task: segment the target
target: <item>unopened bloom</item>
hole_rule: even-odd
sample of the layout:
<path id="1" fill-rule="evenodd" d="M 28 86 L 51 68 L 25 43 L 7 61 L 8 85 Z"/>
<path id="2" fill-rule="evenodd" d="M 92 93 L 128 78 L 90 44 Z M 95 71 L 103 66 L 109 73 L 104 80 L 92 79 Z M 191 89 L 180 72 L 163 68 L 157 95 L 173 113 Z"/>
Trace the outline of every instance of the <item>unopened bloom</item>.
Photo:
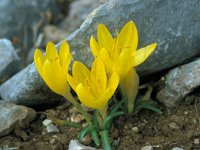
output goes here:
<path id="1" fill-rule="evenodd" d="M 46 54 L 43 55 L 41 51 L 38 49 L 37 48 L 34 54 L 34 61 L 37 69 L 40 75 L 45 82 L 51 90 L 58 94 L 62 95 L 62 96 L 66 97 L 67 92 L 70 92 L 70 89 L 68 84 L 67 81 L 68 68 L 70 63 L 72 59 L 72 56 L 70 52 L 68 43 L 65 41 L 63 41 L 60 47 L 60 49 L 58 53 L 55 46 L 52 42 L 49 42 L 46 47 Z"/>
<path id="2" fill-rule="evenodd" d="M 121 30 L 119 34 L 118 33 L 116 37 L 113 37 L 104 24 L 99 24 L 97 33 L 98 43 L 93 36 L 91 37 L 90 41 L 90 45 L 92 52 L 95 57 L 100 57 L 102 61 L 103 61 L 106 68 L 106 71 L 111 74 L 114 71 L 118 73 L 120 77 L 120 87 L 122 91 L 123 94 L 127 97 L 127 101 L 126 101 L 128 112 L 132 112 L 134 104 L 135 98 L 137 94 L 139 83 L 139 79 L 136 72 L 132 68 L 137 66 L 144 62 L 155 49 L 157 44 L 155 43 L 152 44 L 138 50 L 136 50 L 138 45 L 138 34 L 137 29 L 133 21 L 129 21 Z"/>
<path id="3" fill-rule="evenodd" d="M 107 76 L 103 62 L 98 58 L 96 59 L 95 59 L 92 65 L 91 71 L 84 65 L 82 63 L 75 61 L 72 67 L 72 76 L 68 74 L 68 81 L 70 85 L 74 90 L 82 103 L 87 107 L 99 110 L 101 112 L 105 113 L 108 101 L 112 96 L 114 93 L 119 83 L 119 77 L 114 71 L 111 75 L 109 79 L 108 76 Z"/>
<path id="4" fill-rule="evenodd" d="M 128 112 L 132 112 L 132 111 L 134 107 L 134 102 L 138 92 L 139 82 L 139 78 L 134 68 L 131 68 L 124 78 L 120 81 L 120 87 L 122 92 L 125 97 L 126 95 L 126 99 L 125 104 L 127 108 Z"/>

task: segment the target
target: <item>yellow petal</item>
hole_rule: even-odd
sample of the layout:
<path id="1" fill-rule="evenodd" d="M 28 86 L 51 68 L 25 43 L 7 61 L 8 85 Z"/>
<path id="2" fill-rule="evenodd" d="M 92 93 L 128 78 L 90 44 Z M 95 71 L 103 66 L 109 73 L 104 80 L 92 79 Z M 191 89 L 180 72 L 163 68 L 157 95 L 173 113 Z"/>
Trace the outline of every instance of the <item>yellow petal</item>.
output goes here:
<path id="1" fill-rule="evenodd" d="M 108 102 L 111 98 L 113 96 L 114 92 L 116 91 L 110 88 L 107 88 L 106 90 L 97 101 L 99 104 L 99 106 L 98 111 L 99 109 L 101 113 L 101 110 L 104 110 Z"/>
<path id="2" fill-rule="evenodd" d="M 131 68 L 128 72 L 123 79 L 120 80 L 120 87 L 123 93 L 127 98 L 127 100 L 126 105 L 129 113 L 131 113 L 133 110 L 136 96 L 137 96 L 139 84 L 139 78 L 134 68 Z"/>
<path id="3" fill-rule="evenodd" d="M 99 46 L 102 48 L 108 49 L 108 50 L 112 48 L 113 42 L 113 38 L 111 34 L 108 30 L 104 24 L 99 24 L 97 33 Z"/>
<path id="4" fill-rule="evenodd" d="M 90 41 L 90 45 L 93 56 L 95 57 L 99 56 L 100 47 L 99 46 L 97 42 L 93 36 L 91 36 Z"/>
<path id="5" fill-rule="evenodd" d="M 124 26 L 120 32 L 117 38 L 118 40 L 118 49 L 124 50 L 122 49 L 126 48 L 132 48 L 130 49 L 134 52 L 137 48 L 138 44 L 138 34 L 137 29 L 133 21 L 130 21 L 125 25 Z"/>
<path id="6" fill-rule="evenodd" d="M 54 60 L 53 59 L 58 57 L 58 55 L 55 45 L 54 46 L 53 42 L 48 42 L 47 46 L 46 47 L 46 58 L 50 60 Z"/>
<path id="7" fill-rule="evenodd" d="M 114 63 L 112 59 L 110 57 L 106 49 L 104 48 L 102 48 L 100 52 L 100 56 L 102 61 L 103 61 L 104 65 L 105 65 L 106 71 L 109 75 L 112 74 L 114 67 Z"/>
<path id="8" fill-rule="evenodd" d="M 36 49 L 34 55 L 34 59 L 35 65 L 40 75 L 42 76 L 43 72 L 42 74 L 43 70 L 43 67 L 45 59 L 42 53 L 39 49 Z"/>
<path id="9" fill-rule="evenodd" d="M 116 69 L 117 67 L 119 68 L 119 72 L 120 78 L 123 78 L 127 73 L 130 69 L 131 67 L 132 69 L 132 65 L 134 61 L 134 56 L 131 52 L 131 49 L 129 48 L 127 49 L 125 49 L 123 50 L 118 58 L 118 59 L 116 63 Z"/>
<path id="10" fill-rule="evenodd" d="M 62 73 L 61 68 L 59 66 L 59 61 L 57 58 L 57 61 L 53 63 L 52 63 L 48 60 L 45 61 L 43 69 L 43 78 L 44 80 L 51 90 L 58 94 L 63 95 L 61 96 L 65 96 L 65 95 L 67 91 L 67 77 L 64 77 Z M 57 69 L 56 71 L 54 70 Z"/>
<path id="11" fill-rule="evenodd" d="M 69 50 L 69 46 L 67 42 L 66 41 L 62 41 L 61 45 L 60 46 L 59 57 L 61 65 L 65 62 L 63 61 L 66 61 L 66 59 L 69 53 L 70 53 Z M 68 58 L 67 60 L 70 61 L 72 61 Z"/>
<path id="12" fill-rule="evenodd" d="M 80 82 L 70 75 L 68 73 L 67 77 L 69 85 L 71 86 L 74 91 L 76 91 L 76 87 L 80 84 Z"/>
<path id="13" fill-rule="evenodd" d="M 90 92 L 88 92 L 87 88 L 84 87 L 82 83 L 78 85 L 76 89 L 76 92 L 81 102 L 86 106 L 90 108 L 98 109 L 100 106 L 99 107 L 97 100 L 96 102 L 96 98 L 91 95 Z"/>
<path id="14" fill-rule="evenodd" d="M 67 77 L 69 65 L 70 65 L 72 58 L 72 56 L 70 52 L 68 43 L 65 41 L 63 41 L 60 48 L 59 56 L 61 65 L 61 69 L 63 73 L 64 74 L 62 75 Z"/>
<path id="15" fill-rule="evenodd" d="M 107 88 L 111 89 L 111 94 L 113 95 L 118 86 L 120 79 L 119 75 L 115 72 L 114 71 L 108 81 L 108 85 Z"/>
<path id="16" fill-rule="evenodd" d="M 89 69 L 83 64 L 77 61 L 75 61 L 72 67 L 72 74 L 74 78 L 80 82 L 84 83 L 86 79 L 90 79 L 90 75 L 91 77 Z"/>
<path id="17" fill-rule="evenodd" d="M 53 69 L 51 64 L 49 60 L 46 60 L 43 67 L 43 79 L 50 89 L 56 93 L 58 93 L 59 95 L 57 88 L 55 84 L 55 80 L 56 76 L 55 78 L 55 73 L 54 69 Z"/>
<path id="18" fill-rule="evenodd" d="M 45 58 L 41 51 L 38 49 L 36 49 L 34 53 L 34 60 L 37 60 L 35 59 L 40 58 L 42 64 L 44 64 Z"/>
<path id="19" fill-rule="evenodd" d="M 97 79 L 97 83 L 95 84 L 99 84 L 96 86 L 100 87 L 101 91 L 104 91 L 106 89 L 107 83 L 107 77 L 104 65 L 100 58 L 96 58 L 93 63 L 91 72 L 92 74 L 95 78 L 96 81 Z"/>
<path id="20" fill-rule="evenodd" d="M 134 64 L 133 62 L 132 66 L 137 66 L 144 62 L 155 49 L 157 45 L 158 44 L 154 43 L 152 44 L 147 46 L 136 51 L 135 55 Z"/>

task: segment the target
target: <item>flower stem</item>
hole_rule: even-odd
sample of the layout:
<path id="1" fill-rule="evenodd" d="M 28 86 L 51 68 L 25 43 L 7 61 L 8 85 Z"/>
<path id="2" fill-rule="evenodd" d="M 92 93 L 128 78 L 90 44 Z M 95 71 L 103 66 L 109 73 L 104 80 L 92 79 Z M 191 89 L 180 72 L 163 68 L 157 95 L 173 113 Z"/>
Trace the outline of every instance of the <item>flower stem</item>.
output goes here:
<path id="1" fill-rule="evenodd" d="M 105 150 L 112 150 L 109 138 L 108 131 L 109 130 L 104 130 L 100 132 L 101 137 L 102 141 L 103 147 Z"/>
<path id="2" fill-rule="evenodd" d="M 83 129 L 83 127 L 81 125 L 70 121 L 62 120 L 52 117 L 50 117 L 53 122 L 58 125 L 65 125 L 76 128 Z"/>
<path id="3" fill-rule="evenodd" d="M 87 113 L 80 104 L 80 103 L 77 102 L 71 94 L 72 93 L 69 93 L 64 96 L 64 97 L 72 103 L 84 117 L 86 119 L 87 123 L 91 124 L 91 119 L 88 115 Z"/>

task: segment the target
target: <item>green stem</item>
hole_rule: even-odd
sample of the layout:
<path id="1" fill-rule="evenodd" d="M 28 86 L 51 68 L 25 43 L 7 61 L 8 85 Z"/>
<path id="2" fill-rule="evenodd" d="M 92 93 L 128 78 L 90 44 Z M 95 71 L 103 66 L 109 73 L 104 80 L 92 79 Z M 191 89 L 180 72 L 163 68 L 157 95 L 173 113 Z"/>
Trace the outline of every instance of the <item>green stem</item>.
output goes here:
<path id="1" fill-rule="evenodd" d="M 87 114 L 87 113 L 80 104 L 81 103 L 79 103 L 75 100 L 71 94 L 72 93 L 69 93 L 64 96 L 64 97 L 72 103 L 84 117 L 86 119 L 87 123 L 91 124 L 91 119 Z"/>
<path id="2" fill-rule="evenodd" d="M 104 150 L 112 150 L 109 138 L 108 134 L 108 130 L 105 130 L 100 132 L 101 137 Z"/>
<path id="3" fill-rule="evenodd" d="M 69 121 L 59 119 L 52 117 L 49 118 L 56 124 L 59 125 L 65 125 L 76 128 L 83 129 L 83 127 L 79 124 Z"/>

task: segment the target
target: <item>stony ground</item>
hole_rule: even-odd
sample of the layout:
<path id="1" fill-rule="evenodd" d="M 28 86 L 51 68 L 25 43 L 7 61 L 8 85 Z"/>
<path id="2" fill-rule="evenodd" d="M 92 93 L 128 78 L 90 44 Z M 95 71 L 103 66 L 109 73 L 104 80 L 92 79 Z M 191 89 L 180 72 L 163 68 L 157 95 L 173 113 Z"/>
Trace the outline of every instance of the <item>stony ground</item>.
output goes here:
<path id="1" fill-rule="evenodd" d="M 113 149 L 120 150 L 139 150 L 145 146 L 153 146 L 153 149 L 158 150 L 166 150 L 171 149 L 175 147 L 186 149 L 200 149 L 200 118 L 199 114 L 200 104 L 199 97 L 192 96 L 188 96 L 183 102 L 174 109 L 168 110 L 164 110 L 161 106 L 161 108 L 164 113 L 161 115 L 155 113 L 147 110 L 143 111 L 137 115 L 133 116 L 122 116 L 115 120 L 114 126 L 112 130 L 112 136 L 111 138 L 113 146 Z M 45 113 L 55 116 L 59 116 L 62 118 L 67 118 L 71 116 L 69 112 L 68 108 L 62 109 L 52 109 L 45 112 L 38 112 L 38 117 L 30 125 L 30 127 L 25 130 L 15 130 L 15 132 L 10 135 L 1 138 L 0 143 L 1 147 L 7 147 L 22 150 L 30 149 L 31 150 L 63 150 L 68 148 L 69 143 L 71 139 L 75 139 L 78 132 L 78 130 L 63 126 L 59 127 L 61 133 L 47 133 L 46 128 L 42 123 L 46 117 Z M 87 145 L 94 146 L 92 142 L 86 138 L 84 142 Z"/>

